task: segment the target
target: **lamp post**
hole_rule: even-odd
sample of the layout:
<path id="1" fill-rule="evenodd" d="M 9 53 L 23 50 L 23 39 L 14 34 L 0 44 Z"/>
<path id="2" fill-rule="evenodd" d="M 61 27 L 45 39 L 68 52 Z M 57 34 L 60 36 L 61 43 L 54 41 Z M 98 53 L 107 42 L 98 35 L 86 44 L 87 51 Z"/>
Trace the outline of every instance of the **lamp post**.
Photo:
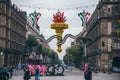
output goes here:
<path id="1" fill-rule="evenodd" d="M 3 55 L 3 51 L 1 51 L 1 55 Z"/>
<path id="2" fill-rule="evenodd" d="M 1 56 L 1 67 L 5 66 L 4 65 L 4 49 L 3 38 L 2 41 L 2 49 L 0 54 Z"/>
<path id="3" fill-rule="evenodd" d="M 0 54 L 1 58 L 0 56 L 1 60 L 1 64 L 0 67 L 3 67 L 3 53 L 2 50 Z"/>

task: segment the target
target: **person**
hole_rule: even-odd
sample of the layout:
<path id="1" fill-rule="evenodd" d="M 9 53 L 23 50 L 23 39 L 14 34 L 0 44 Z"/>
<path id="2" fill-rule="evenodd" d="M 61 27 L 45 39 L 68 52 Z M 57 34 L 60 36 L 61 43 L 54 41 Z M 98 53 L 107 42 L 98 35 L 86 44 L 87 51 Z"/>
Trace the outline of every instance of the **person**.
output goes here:
<path id="1" fill-rule="evenodd" d="M 88 67 L 88 65 L 86 63 L 83 68 L 84 71 L 86 71 Z"/>
<path id="2" fill-rule="evenodd" d="M 13 67 L 11 67 L 13 66 L 9 67 L 10 77 L 11 79 L 13 75 Z"/>
<path id="3" fill-rule="evenodd" d="M 0 68 L 0 79 L 3 80 L 3 76 L 1 75 L 3 75 L 2 72 L 2 68 Z"/>
<path id="4" fill-rule="evenodd" d="M 28 68 L 25 69 L 27 70 L 25 70 L 23 79 L 25 80 L 29 80 L 30 78 L 30 72 Z"/>
<path id="5" fill-rule="evenodd" d="M 40 80 L 40 72 L 38 68 L 36 68 L 35 71 L 35 80 Z"/>
<path id="6" fill-rule="evenodd" d="M 85 72 L 84 71 L 84 76 L 85 80 L 92 80 L 92 72 L 91 72 L 89 67 L 88 66 Z"/>
<path id="7" fill-rule="evenodd" d="M 2 71 L 1 69 L 0 76 L 1 74 L 0 79 L 1 80 L 9 80 L 9 75 L 8 71 L 7 71 L 3 69 Z"/>
<path id="8" fill-rule="evenodd" d="M 19 63 L 18 66 L 18 71 L 22 70 L 21 69 L 21 63 Z"/>

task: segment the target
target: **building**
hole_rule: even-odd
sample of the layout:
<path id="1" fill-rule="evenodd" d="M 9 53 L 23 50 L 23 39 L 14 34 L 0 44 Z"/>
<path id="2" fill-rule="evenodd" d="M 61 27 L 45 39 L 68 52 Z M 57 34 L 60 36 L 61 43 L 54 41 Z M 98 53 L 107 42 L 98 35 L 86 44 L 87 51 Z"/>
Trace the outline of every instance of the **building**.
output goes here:
<path id="1" fill-rule="evenodd" d="M 25 43 L 26 37 L 26 26 L 27 18 L 26 14 L 27 14 L 25 11 L 21 11 L 16 5 L 12 5 L 11 2 L 11 0 L 0 0 L 0 53 L 1 51 L 0 58 L 0 67 L 7 66 L 11 66 L 15 65 L 15 66 L 19 64 L 17 63 L 24 61 L 24 56 L 23 58 L 24 50 Z"/>
<path id="2" fill-rule="evenodd" d="M 95 10 L 91 16 L 90 20 L 89 18 L 88 26 L 90 27 L 87 27 L 87 32 L 86 36 L 87 36 L 93 41 L 90 41 L 88 42 L 86 48 L 87 46 L 87 59 L 88 65 L 91 65 L 89 66 L 94 67 L 106 69 L 112 69 L 110 68 L 114 69 L 116 66 L 116 68 L 120 67 L 120 61 L 119 63 L 120 59 L 120 1 L 118 0 L 100 0 Z"/>

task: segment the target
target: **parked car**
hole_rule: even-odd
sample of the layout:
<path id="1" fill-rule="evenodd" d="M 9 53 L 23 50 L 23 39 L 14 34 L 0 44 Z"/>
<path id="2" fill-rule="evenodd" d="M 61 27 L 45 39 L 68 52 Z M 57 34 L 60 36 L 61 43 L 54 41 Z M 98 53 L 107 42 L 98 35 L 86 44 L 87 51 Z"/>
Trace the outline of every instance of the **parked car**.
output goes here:
<path id="1" fill-rule="evenodd" d="M 120 67 L 115 67 L 115 65 L 112 69 L 113 72 L 120 72 Z"/>

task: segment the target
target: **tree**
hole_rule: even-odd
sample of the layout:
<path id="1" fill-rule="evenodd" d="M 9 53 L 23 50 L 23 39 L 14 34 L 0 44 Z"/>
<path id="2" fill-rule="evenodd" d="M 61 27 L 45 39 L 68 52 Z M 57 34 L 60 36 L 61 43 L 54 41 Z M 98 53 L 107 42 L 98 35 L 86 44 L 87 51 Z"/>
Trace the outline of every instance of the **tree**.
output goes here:
<path id="1" fill-rule="evenodd" d="M 59 64 L 61 61 L 59 59 L 58 55 L 55 51 L 51 50 L 49 54 L 49 58 L 51 58 L 51 63 L 55 64 Z"/>
<path id="2" fill-rule="evenodd" d="M 33 49 L 33 47 L 37 47 L 39 43 L 38 42 L 38 41 L 34 39 L 34 36 L 29 35 L 25 43 L 25 52 L 30 53 L 32 53 Z"/>
<path id="3" fill-rule="evenodd" d="M 88 37 L 81 37 L 83 38 L 79 38 L 76 40 L 77 44 L 70 47 L 66 49 L 66 53 L 64 57 L 63 56 L 63 60 L 65 64 L 69 64 L 69 62 L 74 62 L 72 63 L 76 66 L 74 67 L 80 67 L 82 64 L 83 59 L 84 61 L 85 48 L 86 46 L 85 45 L 90 42 L 93 41 Z"/>
<path id="4" fill-rule="evenodd" d="M 40 43 L 37 47 L 36 54 L 38 55 L 42 54 L 42 45 Z"/>
<path id="5" fill-rule="evenodd" d="M 71 47 L 71 50 L 73 61 L 76 67 L 79 67 L 81 65 L 83 52 L 81 51 L 80 50 L 79 45 L 75 45 Z"/>
<path id="6" fill-rule="evenodd" d="M 80 66 L 82 61 L 83 51 L 80 50 L 79 45 L 79 44 L 75 45 L 70 48 L 67 48 L 66 51 L 66 53 L 63 59 L 64 63 L 70 65 L 75 64 L 74 65 L 76 66 L 74 67 L 79 67 Z M 72 63 L 73 64 L 71 64 L 71 63 Z"/>
<path id="7" fill-rule="evenodd" d="M 25 49 L 24 50 L 26 51 L 24 52 L 28 54 L 25 55 L 28 55 L 32 53 L 34 49 L 34 52 L 36 52 L 36 55 L 40 55 L 41 54 L 43 58 L 43 61 L 46 62 L 46 59 L 49 58 L 52 62 L 57 63 L 61 62 L 58 57 L 57 53 L 49 48 L 48 48 L 45 46 L 41 44 L 39 44 L 39 43 L 34 37 L 34 36 L 29 35 L 25 43 Z M 43 35 L 40 36 L 45 37 Z"/>

